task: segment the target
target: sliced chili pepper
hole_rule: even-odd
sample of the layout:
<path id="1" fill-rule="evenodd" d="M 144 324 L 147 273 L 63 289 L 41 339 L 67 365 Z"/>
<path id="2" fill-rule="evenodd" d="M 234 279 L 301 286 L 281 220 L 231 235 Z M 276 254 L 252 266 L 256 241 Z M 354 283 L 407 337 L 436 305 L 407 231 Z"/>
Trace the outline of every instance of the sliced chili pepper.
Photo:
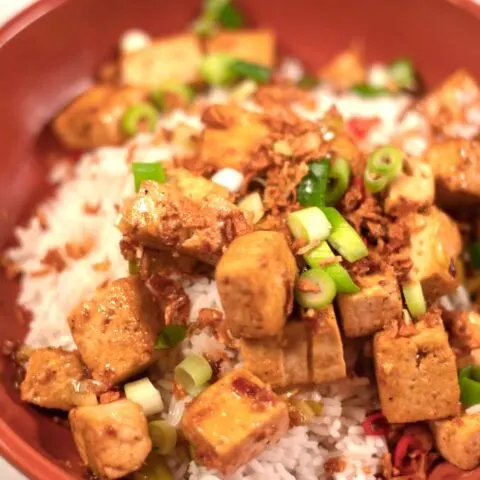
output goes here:
<path id="1" fill-rule="evenodd" d="M 386 418 L 381 411 L 376 411 L 368 415 L 362 423 L 365 435 L 370 436 L 386 436 L 390 430 L 390 426 Z"/>
<path id="2" fill-rule="evenodd" d="M 363 140 L 369 134 L 370 130 L 381 122 L 380 118 L 376 116 L 374 117 L 359 117 L 353 117 L 347 120 L 346 125 L 347 130 L 355 139 L 359 140 Z"/>
<path id="3" fill-rule="evenodd" d="M 393 458 L 395 467 L 399 469 L 402 474 L 413 473 L 416 469 L 414 460 L 421 454 L 425 453 L 422 442 L 416 437 L 405 433 L 399 440 L 396 445 Z"/>

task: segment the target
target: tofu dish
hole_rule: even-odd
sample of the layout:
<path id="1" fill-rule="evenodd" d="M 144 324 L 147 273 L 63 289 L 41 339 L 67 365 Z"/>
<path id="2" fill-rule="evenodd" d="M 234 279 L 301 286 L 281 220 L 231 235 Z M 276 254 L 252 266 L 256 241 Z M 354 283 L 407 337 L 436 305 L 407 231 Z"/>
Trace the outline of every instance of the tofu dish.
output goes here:
<path id="1" fill-rule="evenodd" d="M 68 424 L 85 471 L 98 480 L 126 478 L 134 480 L 369 480 L 480 479 L 480 216 L 480 85 L 465 68 L 454 72 L 433 89 L 425 92 L 419 72 L 408 57 L 367 65 L 360 45 L 352 45 L 323 64 L 309 69 L 277 48 L 276 33 L 266 28 L 250 28 L 241 11 L 228 0 L 207 0 L 197 19 L 175 36 L 156 38 L 141 30 L 128 30 L 119 41 L 116 59 L 100 67 L 96 83 L 57 114 L 50 126 L 64 150 L 48 174 L 55 191 L 16 232 L 17 243 L 3 254 L 4 273 L 19 282 L 18 306 L 32 314 L 26 342 L 5 347 L 20 371 L 19 394 L 31 407 L 50 410 Z"/>

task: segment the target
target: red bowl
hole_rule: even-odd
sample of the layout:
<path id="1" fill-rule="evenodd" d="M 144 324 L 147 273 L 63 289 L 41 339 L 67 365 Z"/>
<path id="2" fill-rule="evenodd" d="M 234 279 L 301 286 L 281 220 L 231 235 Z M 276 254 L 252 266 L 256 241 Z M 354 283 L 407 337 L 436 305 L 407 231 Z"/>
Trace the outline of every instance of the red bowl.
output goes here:
<path id="1" fill-rule="evenodd" d="M 89 84 L 98 65 L 111 54 L 121 33 L 131 27 L 140 27 L 155 35 L 168 35 L 186 27 L 198 10 L 199 0 L 166 1 L 152 0 L 41 0 L 0 29 L 0 122 L 2 135 L 0 145 L 0 249 L 10 242 L 13 226 L 24 219 L 48 192 L 46 181 L 47 153 L 53 146 L 46 126 L 57 110 Z M 480 7 L 464 0 L 455 5 L 444 0 L 298 0 L 294 2 L 287 0 L 266 1 L 243 0 L 242 7 L 253 24 L 269 26 L 277 32 L 282 50 L 297 56 L 313 67 L 319 65 L 352 40 L 364 43 L 369 60 L 386 60 L 401 55 L 410 55 L 420 68 L 427 86 L 435 84 L 455 69 L 464 65 L 480 79 L 480 65 L 476 46 L 480 45 Z M 82 470 L 68 430 L 37 409 L 21 403 L 14 387 L 14 371 L 9 361 L 0 355 L 0 404 L 2 409 L 0 423 L 0 452 L 34 480 L 66 480 L 81 477 Z M 0 277 L 0 340 L 21 340 L 25 335 L 28 322 L 15 310 L 16 284 Z"/>

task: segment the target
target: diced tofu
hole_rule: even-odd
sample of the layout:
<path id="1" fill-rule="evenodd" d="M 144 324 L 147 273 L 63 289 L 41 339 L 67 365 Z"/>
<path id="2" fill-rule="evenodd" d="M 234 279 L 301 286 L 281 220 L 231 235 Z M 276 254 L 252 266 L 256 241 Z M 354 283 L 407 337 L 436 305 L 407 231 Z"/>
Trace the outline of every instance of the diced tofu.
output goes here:
<path id="1" fill-rule="evenodd" d="M 91 300 L 83 302 L 74 309 L 67 319 L 75 342 L 83 361 L 90 371 L 93 378 L 108 386 L 118 383 L 137 373 L 150 365 L 156 358 L 154 347 L 160 329 L 163 324 L 160 311 L 146 288 L 138 276 L 132 276 L 117 280 L 98 290 Z"/>
<path id="2" fill-rule="evenodd" d="M 459 389 L 454 354 L 449 345 L 447 335 L 441 322 L 440 314 L 436 312 L 437 323 L 430 321 L 428 326 L 422 321 L 418 322 L 415 329 L 410 336 L 401 336 L 389 330 L 377 333 L 374 338 L 374 354 L 376 377 L 382 411 L 390 423 L 404 423 L 440 419 L 459 414 Z"/>
<path id="3" fill-rule="evenodd" d="M 435 195 L 435 187 L 433 174 L 430 165 L 417 159 L 409 159 L 406 163 L 406 171 L 400 175 L 390 184 L 384 205 L 385 210 L 388 214 L 395 215 L 400 215 L 425 209 L 433 204 Z"/>
<path id="4" fill-rule="evenodd" d="M 206 45 L 207 53 L 227 53 L 238 59 L 245 61 L 262 65 L 268 67 L 273 67 L 276 59 L 276 38 L 273 31 L 264 29 L 256 29 L 252 30 L 230 30 L 220 31 L 207 41 Z"/>
<path id="5" fill-rule="evenodd" d="M 454 264 L 461 251 L 461 237 L 455 222 L 443 212 L 433 206 L 426 214 L 413 214 L 408 220 L 411 230 L 411 254 L 413 263 L 412 274 L 421 282 L 424 294 L 428 302 L 433 302 L 441 296 L 453 292 L 458 286 L 459 282 L 455 271 Z"/>
<path id="6" fill-rule="evenodd" d="M 284 361 L 284 367 L 287 385 L 304 384 L 310 381 L 308 358 L 308 340 L 305 325 L 301 322 L 290 322 L 284 327 L 282 342 L 282 346 Z"/>
<path id="7" fill-rule="evenodd" d="M 444 458 L 461 469 L 467 470 L 471 470 L 477 467 L 480 463 L 480 413 L 469 415 L 464 415 L 447 420 L 431 422 L 430 425 L 435 438 L 435 442 L 438 450 Z"/>
<path id="8" fill-rule="evenodd" d="M 397 320 L 402 318 L 402 301 L 400 292 L 397 281 L 392 270 L 388 269 L 384 274 L 375 274 L 362 277 L 357 279 L 357 283 L 361 290 L 360 292 L 353 294 L 339 294 L 337 297 L 338 307 L 345 336 L 350 337 L 358 337 L 372 334 L 382 329 L 388 322 Z"/>
<path id="9" fill-rule="evenodd" d="M 65 146 L 72 149 L 92 149 L 100 146 L 121 144 L 126 139 L 120 127 L 120 123 L 126 109 L 144 99 L 145 93 L 135 88 L 104 85 L 98 85 L 91 88 L 78 97 L 57 116 L 53 123 L 53 129 L 56 135 Z"/>
<path id="10" fill-rule="evenodd" d="M 195 450 L 195 456 L 201 464 L 218 470 L 227 476 L 259 454 L 268 446 L 274 444 L 287 432 L 289 424 L 288 407 L 265 384 L 245 369 L 235 369 L 210 387 L 196 398 L 186 409 L 182 422 L 183 432 Z"/>
<path id="11" fill-rule="evenodd" d="M 56 348 L 43 348 L 34 351 L 30 357 L 27 365 L 25 378 L 21 385 L 21 399 L 39 406 L 52 409 L 69 410 L 75 406 L 75 393 L 86 376 L 86 372 L 80 360 L 78 352 L 71 352 Z"/>
<path id="12" fill-rule="evenodd" d="M 158 39 L 141 49 L 123 55 L 121 61 L 121 78 L 124 84 L 151 90 L 169 82 L 177 82 L 183 84 L 195 82 L 199 77 L 200 68 L 202 61 L 202 52 L 199 38 L 192 34 L 183 34 L 164 38 Z"/>
<path id="13" fill-rule="evenodd" d="M 151 451 L 152 445 L 149 437 L 147 422 L 141 406 L 127 399 L 90 407 L 79 407 L 72 410 L 69 415 L 70 424 L 78 451 L 83 462 L 91 468 L 93 472 L 101 478 L 114 479 L 123 477 L 139 469 Z"/>
<path id="14" fill-rule="evenodd" d="M 151 248 L 170 251 L 175 253 L 192 257 L 215 266 L 228 245 L 235 238 L 251 231 L 252 226 L 238 207 L 224 198 L 217 195 L 210 195 L 203 199 L 194 199 L 178 191 L 173 184 L 162 184 L 152 181 L 143 181 L 139 193 L 124 202 L 121 221 L 119 227 L 125 238 Z"/>
<path id="15" fill-rule="evenodd" d="M 280 334 L 293 305 L 293 288 L 297 273 L 297 268 L 294 256 L 291 252 L 285 237 L 282 233 L 271 231 L 257 231 L 235 239 L 224 254 L 217 266 L 215 275 L 219 293 L 226 316 L 226 325 L 235 337 L 258 338 Z"/>
<path id="16" fill-rule="evenodd" d="M 468 204 L 480 203 L 480 143 L 477 141 L 461 139 L 448 139 L 441 142 L 431 145 L 425 153 L 425 158 L 432 168 L 436 182 L 437 188 L 436 193 L 439 204 L 444 206 L 451 207 Z"/>
<path id="17" fill-rule="evenodd" d="M 343 352 L 343 345 L 333 306 L 330 305 L 319 310 L 308 310 L 305 315 L 308 334 L 310 339 L 309 343 L 310 357 L 310 372 L 311 382 L 315 384 L 319 384 L 340 379 L 346 377 L 346 367 Z"/>
<path id="18" fill-rule="evenodd" d="M 444 321 L 449 332 L 450 336 L 450 344 L 461 352 L 468 352 L 472 350 L 480 348 L 480 314 L 474 311 L 455 311 L 451 312 L 445 312 L 444 317 Z"/>
<path id="19" fill-rule="evenodd" d="M 353 48 L 349 48 L 339 54 L 318 72 L 319 78 L 331 84 L 339 89 L 347 89 L 355 84 L 364 83 L 366 76 L 366 70 L 364 60 L 357 49 Z"/>

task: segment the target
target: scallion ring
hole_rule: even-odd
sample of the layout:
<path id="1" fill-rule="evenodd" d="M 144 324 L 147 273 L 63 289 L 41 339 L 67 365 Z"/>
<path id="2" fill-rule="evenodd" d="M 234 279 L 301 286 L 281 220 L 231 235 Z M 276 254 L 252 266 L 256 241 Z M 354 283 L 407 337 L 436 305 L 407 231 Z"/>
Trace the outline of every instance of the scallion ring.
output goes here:
<path id="1" fill-rule="evenodd" d="M 331 226 L 324 213 L 318 207 L 310 207 L 308 208 L 289 213 L 287 217 L 287 224 L 294 238 L 299 239 L 309 244 L 318 243 L 326 239 L 329 235 L 331 230 Z"/>
<path id="2" fill-rule="evenodd" d="M 382 177 L 386 177 L 389 182 L 401 173 L 403 167 L 404 157 L 404 153 L 399 148 L 392 146 L 385 146 L 377 149 L 369 155 L 367 162 L 367 171 L 377 174 Z"/>
<path id="3" fill-rule="evenodd" d="M 175 379 L 182 387 L 189 394 L 198 392 L 198 388 L 206 384 L 211 378 L 213 373 L 210 364 L 203 356 L 192 354 L 186 357 L 181 363 L 176 366 L 175 371 Z"/>
<path id="4" fill-rule="evenodd" d="M 480 366 L 474 365 L 469 365 L 459 371 L 459 373 L 460 399 L 463 404 L 469 406 L 480 404 Z"/>
<path id="5" fill-rule="evenodd" d="M 336 157 L 332 163 L 328 175 L 328 181 L 325 194 L 326 205 L 333 206 L 342 198 L 348 187 L 350 180 L 350 167 L 348 162 L 344 158 Z"/>
<path id="6" fill-rule="evenodd" d="M 412 61 L 407 58 L 399 58 L 391 63 L 388 67 L 388 72 L 390 76 L 394 81 L 397 86 L 402 89 L 409 90 L 414 90 L 417 85 L 416 77 Z"/>
<path id="7" fill-rule="evenodd" d="M 201 66 L 201 73 L 202 77 L 208 84 L 220 86 L 224 86 L 230 84 L 237 78 L 236 74 L 232 71 L 231 66 L 235 62 L 235 58 L 228 54 L 222 53 L 213 53 L 206 56 L 205 57 Z"/>
<path id="8" fill-rule="evenodd" d="M 167 422 L 163 420 L 156 420 L 148 423 L 148 430 L 153 446 L 160 455 L 167 455 L 172 453 L 175 448 L 177 441 L 177 433 L 175 428 Z"/>
<path id="9" fill-rule="evenodd" d="M 336 287 L 334 282 L 330 276 L 325 271 L 321 269 L 314 268 L 303 273 L 298 280 L 295 295 L 298 303 L 305 308 L 312 308 L 319 309 L 331 304 L 336 294 Z"/>
<path id="10" fill-rule="evenodd" d="M 391 92 L 387 89 L 383 87 L 380 87 L 367 84 L 357 84 L 352 87 L 350 91 L 357 95 L 363 97 L 373 97 L 389 95 Z"/>
<path id="11" fill-rule="evenodd" d="M 125 396 L 130 400 L 141 405 L 147 417 L 158 413 L 162 411 L 164 406 L 160 392 L 157 390 L 149 379 L 146 377 L 136 381 L 125 384 L 124 388 Z"/>
<path id="12" fill-rule="evenodd" d="M 135 190 L 138 192 L 140 188 L 141 184 L 144 180 L 150 180 L 155 181 L 159 183 L 164 183 L 166 180 L 166 176 L 165 171 L 161 163 L 157 162 L 148 163 L 136 162 L 132 162 L 132 172 L 134 176 Z"/>
<path id="13" fill-rule="evenodd" d="M 178 96 L 182 98 L 184 102 L 188 104 L 193 100 L 194 94 L 193 90 L 188 86 L 179 83 L 175 83 L 171 82 L 163 85 L 159 88 L 151 93 L 151 97 L 152 101 L 159 110 L 163 110 L 165 107 L 165 96 L 169 94 L 173 94 Z"/>
<path id="14" fill-rule="evenodd" d="M 219 13 L 218 18 L 219 23 L 226 29 L 236 29 L 240 28 L 245 24 L 244 19 L 242 14 L 240 10 L 233 5 L 234 4 L 229 0 Z"/>
<path id="15" fill-rule="evenodd" d="M 236 60 L 230 64 L 230 68 L 231 72 L 236 76 L 243 78 L 248 78 L 253 80 L 258 83 L 267 83 L 271 80 L 272 71 L 270 68 L 257 64 L 240 60 Z"/>
<path id="16" fill-rule="evenodd" d="M 129 270 L 129 274 L 131 275 L 135 275 L 139 273 L 140 269 L 138 260 L 128 261 Z"/>
<path id="17" fill-rule="evenodd" d="M 325 206 L 325 196 L 328 182 L 329 166 L 329 162 L 326 158 L 321 160 L 309 163 L 308 165 L 309 173 L 303 177 L 296 190 L 298 203 L 303 206 L 313 206 L 320 207 Z"/>
<path id="18" fill-rule="evenodd" d="M 142 131 L 154 131 L 157 121 L 157 113 L 154 107 L 150 103 L 142 102 L 129 107 L 125 112 L 121 120 L 121 127 L 124 133 L 128 136 L 133 136 Z"/>
<path id="19" fill-rule="evenodd" d="M 365 186 L 369 192 L 373 193 L 377 193 L 385 189 L 389 182 L 387 177 L 378 174 L 365 169 L 364 176 L 364 180 Z"/>
<path id="20" fill-rule="evenodd" d="M 187 332 L 187 327 L 180 325 L 168 325 L 162 329 L 158 337 L 154 347 L 156 349 L 167 349 L 172 348 L 179 344 L 186 338 Z"/>
<path id="21" fill-rule="evenodd" d="M 420 282 L 415 282 L 411 283 L 402 285 L 402 290 L 406 305 L 410 313 L 413 318 L 417 318 L 426 313 L 427 307 L 423 292 L 422 286 Z"/>

